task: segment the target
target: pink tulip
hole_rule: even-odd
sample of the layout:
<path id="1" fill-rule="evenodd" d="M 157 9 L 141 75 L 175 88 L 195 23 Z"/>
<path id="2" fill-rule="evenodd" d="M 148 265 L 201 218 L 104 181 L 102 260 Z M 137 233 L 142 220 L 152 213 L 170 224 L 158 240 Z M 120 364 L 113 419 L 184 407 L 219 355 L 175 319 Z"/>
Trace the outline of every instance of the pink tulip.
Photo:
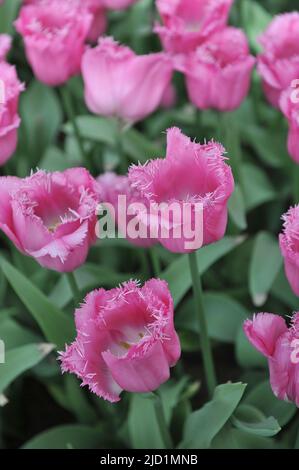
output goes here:
<path id="1" fill-rule="evenodd" d="M 194 105 L 200 109 L 214 108 L 223 111 L 230 111 L 238 108 L 247 95 L 249 90 L 252 70 L 255 63 L 254 57 L 250 55 L 247 39 L 243 32 L 235 28 L 229 27 L 221 31 L 216 33 L 200 46 L 198 47 L 196 51 L 188 55 L 179 69 L 185 74 L 187 87 L 190 100 Z"/>
<path id="2" fill-rule="evenodd" d="M 299 358 L 298 354 L 299 342 L 299 313 L 295 314 L 292 320 L 292 325 L 288 328 L 283 318 L 277 315 L 266 313 L 259 313 L 253 317 L 253 320 L 247 320 L 244 324 L 244 330 L 247 337 L 251 344 L 268 359 L 271 386 L 274 394 L 281 400 L 289 400 L 295 403 L 299 407 L 299 384 L 298 380 L 299 366 Z"/>
<path id="3" fill-rule="evenodd" d="M 204 41 L 213 33 L 221 29 L 226 25 L 229 13 L 233 0 L 156 0 L 157 7 L 163 22 L 163 26 L 159 25 L 155 25 L 155 30 L 159 35 L 164 48 L 169 52 L 176 53 L 187 53 L 196 49 L 196 47 Z"/>
<path id="4" fill-rule="evenodd" d="M 18 109 L 19 95 L 25 89 L 18 79 L 15 67 L 7 63 L 5 60 L 6 55 L 10 47 L 11 39 L 8 35 L 0 35 L 0 165 L 5 164 L 8 159 L 12 156 L 15 151 L 17 144 L 17 130 L 20 124 L 20 118 L 18 114 Z"/>
<path id="5" fill-rule="evenodd" d="M 280 14 L 272 21 L 267 29 L 261 37 L 260 41 L 264 49 L 263 53 L 258 58 L 258 70 L 262 78 L 265 93 L 269 101 L 273 106 L 278 107 L 280 95 L 282 91 L 291 85 L 292 80 L 299 78 L 299 12 Z"/>
<path id="6" fill-rule="evenodd" d="M 290 87 L 292 88 L 286 90 L 281 93 L 279 104 L 280 104 L 280 108 L 286 117 L 288 121 L 289 125 L 288 142 L 288 151 L 290 155 L 296 163 L 299 163 L 299 88 Z M 294 81 L 299 87 L 299 79 Z"/>
<path id="7" fill-rule="evenodd" d="M 85 42 L 93 20 L 92 14 L 86 9 L 71 1 L 47 0 L 43 0 L 42 2 L 25 6 L 22 7 L 18 18 L 15 24 L 17 31 L 23 36 L 27 58 L 33 69 L 34 73 L 39 80 L 44 83 L 51 86 L 61 85 L 74 75 L 80 72 L 81 59 L 85 48 Z"/>
<path id="8" fill-rule="evenodd" d="M 165 159 L 152 160 L 143 165 L 130 167 L 129 178 L 132 186 L 136 188 L 143 198 L 147 199 L 151 208 L 162 204 L 161 210 L 145 220 L 142 212 L 140 212 L 140 220 L 144 223 L 149 222 L 152 226 L 157 225 L 158 240 L 164 247 L 173 252 L 183 253 L 193 251 L 203 245 L 211 244 L 223 237 L 227 223 L 227 202 L 234 189 L 234 182 L 231 170 L 224 160 L 224 148 L 219 144 L 212 142 L 203 145 L 193 142 L 177 128 L 172 128 L 167 131 L 167 153 Z M 187 203 L 189 214 L 188 225 L 192 229 L 186 237 L 185 230 L 186 221 L 182 215 Z M 189 243 L 193 230 L 198 238 L 194 242 L 200 245 L 189 249 Z M 200 220 L 198 213 L 201 205 L 203 213 L 203 223 L 196 225 L 196 221 Z M 169 207 L 173 202 L 176 206 L 174 212 L 169 215 Z"/>
<path id="9" fill-rule="evenodd" d="M 169 109 L 174 107 L 176 103 L 177 99 L 177 94 L 176 89 L 172 83 L 170 83 L 168 87 L 166 89 L 162 97 L 161 104 L 162 107 L 166 109 Z"/>
<path id="10" fill-rule="evenodd" d="M 87 106 L 93 113 L 105 116 L 117 116 L 128 122 L 141 120 L 151 113 L 159 106 L 164 92 L 170 83 L 173 69 L 171 60 L 165 53 L 158 53 L 139 56 L 135 55 L 133 51 L 127 47 L 120 45 L 111 38 L 100 38 L 97 48 L 90 48 L 84 53 L 82 64 L 82 71 L 85 87 L 85 98 Z"/>
<path id="11" fill-rule="evenodd" d="M 107 291 L 100 289 L 92 292 L 86 297 L 84 305 L 76 310 L 75 317 L 77 332 L 77 339 L 61 354 L 62 368 L 63 372 L 70 372 L 76 374 L 82 381 L 82 385 L 88 385 L 90 390 L 99 396 L 111 402 L 116 402 L 120 400 L 119 396 L 123 389 L 130 392 L 149 392 L 154 390 L 170 378 L 170 367 L 174 366 L 180 357 L 180 347 L 179 340 L 174 328 L 173 317 L 173 301 L 166 282 L 157 279 L 153 279 L 145 283 L 144 287 L 139 287 L 137 282 L 131 281 L 118 288 Z"/>
<path id="12" fill-rule="evenodd" d="M 299 297 L 299 205 L 295 206 L 296 207 L 291 207 L 287 213 L 283 217 L 284 223 L 283 232 L 279 236 L 280 249 L 282 254 L 284 258 L 284 263 L 286 275 L 291 286 L 295 294 Z"/>
<path id="13" fill-rule="evenodd" d="M 130 223 L 134 217 L 134 214 L 130 215 L 127 215 L 127 210 L 130 204 L 134 213 L 134 204 L 138 204 L 142 201 L 146 206 L 147 202 L 130 184 L 127 176 L 120 176 L 112 172 L 108 172 L 98 177 L 100 200 L 113 206 L 113 211 L 110 211 L 110 215 L 118 227 L 122 236 L 125 236 L 133 244 L 140 247 L 149 247 L 153 245 L 157 242 L 155 239 L 151 239 L 149 232 L 144 225 L 144 238 L 137 236 L 134 238 L 130 236 L 128 228 L 130 227 Z M 118 197 L 120 196 L 125 196 L 126 201 L 121 208 L 122 204 Z M 118 215 L 123 208 L 125 216 Z"/>
<path id="14" fill-rule="evenodd" d="M 89 248 L 95 238 L 97 196 L 96 191 L 96 182 L 84 168 L 74 168 L 61 173 L 57 172 L 48 174 L 43 171 L 39 171 L 28 178 L 23 179 L 11 177 L 0 177 L 0 197 L 1 201 L 0 214 L 0 227 L 20 251 L 27 255 L 32 256 L 42 266 L 61 272 L 68 272 L 72 271 L 85 262 Z"/>

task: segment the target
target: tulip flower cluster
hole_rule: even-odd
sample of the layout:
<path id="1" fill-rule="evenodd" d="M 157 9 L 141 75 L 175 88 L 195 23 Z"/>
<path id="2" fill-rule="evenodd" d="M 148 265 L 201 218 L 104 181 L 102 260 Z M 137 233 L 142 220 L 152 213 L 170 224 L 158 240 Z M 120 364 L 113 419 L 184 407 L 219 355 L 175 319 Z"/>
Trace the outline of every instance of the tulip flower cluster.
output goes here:
<path id="1" fill-rule="evenodd" d="M 36 260 L 42 267 L 71 276 L 74 284 L 74 271 L 86 262 L 90 249 L 96 240 L 99 206 L 108 203 L 113 210 L 110 216 L 132 245 L 147 249 L 145 256 L 158 244 L 172 253 L 188 254 L 194 291 L 194 303 L 198 311 L 202 353 L 208 391 L 212 397 L 216 382 L 197 262 L 196 250 L 221 240 L 225 234 L 228 222 L 228 204 L 235 188 L 234 176 L 223 146 L 213 140 L 201 144 L 191 139 L 172 123 L 167 132 L 166 156 L 131 165 L 119 174 L 112 171 L 97 174 L 87 165 L 88 143 L 81 141 L 80 127 L 71 111 L 69 116 L 82 158 L 82 167 L 50 172 L 39 169 L 28 177 L 0 176 L 0 229 L 21 253 Z M 26 57 L 36 79 L 48 86 L 62 88 L 73 77 L 82 75 L 85 104 L 91 114 L 116 119 L 119 133 L 150 116 L 161 106 L 171 108 L 177 96 L 172 80 L 175 71 L 183 74 L 190 103 L 200 110 L 213 109 L 223 112 L 238 109 L 248 94 L 256 59 L 251 53 L 247 37 L 242 30 L 229 25 L 229 14 L 234 0 L 155 0 L 160 19 L 154 26 L 163 47 L 162 51 L 138 55 L 129 47 L 104 34 L 107 29 L 107 10 L 126 9 L 138 0 L 24 0 L 14 25 L 23 40 Z M 180 342 L 174 326 L 174 303 L 168 284 L 157 277 L 141 285 L 133 279 L 111 290 L 100 288 L 90 292 L 75 313 L 76 338 L 60 355 L 62 372 L 74 373 L 94 394 L 111 402 L 118 402 L 123 391 L 144 393 L 154 391 L 170 378 L 170 370 L 178 362 L 181 352 Z M 282 14 L 274 19 L 260 39 L 264 51 L 256 58 L 266 98 L 287 117 L 289 125 L 288 150 L 293 159 L 299 164 L 299 12 Z M 272 389 L 278 398 L 292 401 L 299 407 L 298 362 L 292 353 L 299 336 L 299 313 L 295 313 L 290 326 L 279 315 L 260 313 L 244 323 L 244 332 L 254 347 L 268 359 Z M 18 112 L 20 94 L 25 88 L 18 78 L 16 68 L 7 61 L 12 39 L 7 35 L 0 35 L 0 166 L 4 165 L 15 152 L 17 145 L 17 131 L 21 122 Z M 295 205 L 283 216 L 284 226 L 279 241 L 287 278 L 294 293 L 299 297 L 299 206 Z M 182 215 L 187 205 L 190 211 L 189 221 L 198 244 L 191 246 L 184 229 L 187 222 L 168 210 L 173 203 Z M 114 129 L 108 145 L 117 147 L 120 159 L 125 156 L 122 137 Z M 119 196 L 123 196 L 135 210 L 124 217 L 119 216 Z M 145 235 L 141 238 L 132 236 L 126 229 L 135 219 Z M 247 203 L 246 192 L 242 187 L 240 199 L 233 202 L 241 213 Z M 202 217 L 201 225 L 197 225 L 198 206 Z M 153 214 L 152 207 L 160 209 Z"/>

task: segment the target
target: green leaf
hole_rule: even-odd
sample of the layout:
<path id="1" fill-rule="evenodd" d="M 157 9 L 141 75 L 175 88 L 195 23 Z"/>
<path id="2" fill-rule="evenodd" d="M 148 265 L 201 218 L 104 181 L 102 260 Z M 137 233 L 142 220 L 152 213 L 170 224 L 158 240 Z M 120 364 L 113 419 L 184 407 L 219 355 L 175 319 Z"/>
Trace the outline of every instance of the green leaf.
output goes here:
<path id="1" fill-rule="evenodd" d="M 259 352 L 253 347 L 246 337 L 241 325 L 237 335 L 235 348 L 237 349 L 235 351 L 237 361 L 241 367 L 245 368 L 258 367 L 267 368 L 267 359 Z"/>
<path id="2" fill-rule="evenodd" d="M 59 148 L 51 146 L 53 147 L 48 147 L 43 157 L 39 163 L 39 168 L 50 172 L 57 171 L 63 171 L 73 166 L 71 162 L 67 160 L 67 155 L 62 151 Z"/>
<path id="3" fill-rule="evenodd" d="M 233 427 L 231 424 L 227 423 L 224 427 L 212 442 L 212 448 L 215 449 L 273 449 L 273 439 L 266 438 L 242 431 Z"/>
<path id="4" fill-rule="evenodd" d="M 272 391 L 268 380 L 259 384 L 252 390 L 247 395 L 244 400 L 244 404 L 248 404 L 256 407 L 262 411 L 265 416 L 273 416 L 278 422 L 280 426 L 285 426 L 292 418 L 295 414 L 297 410 L 296 406 L 294 404 L 283 401 L 276 398 Z"/>
<path id="5" fill-rule="evenodd" d="M 185 449 L 202 449 L 209 448 L 213 439 L 221 430 L 233 413 L 240 401 L 245 391 L 246 385 L 241 383 L 228 383 L 217 387 L 216 387 L 213 399 L 210 401 L 200 409 L 192 413 L 187 419 L 184 431 L 184 437 L 179 447 Z"/>
<path id="6" fill-rule="evenodd" d="M 161 449 L 165 448 L 158 424 L 156 416 L 154 401 L 155 397 L 149 396 L 147 395 L 135 394 L 131 396 L 131 401 L 128 420 L 129 431 L 132 448 L 137 449 Z"/>
<path id="7" fill-rule="evenodd" d="M 91 290 L 98 286 L 105 287 L 113 287 L 134 277 L 133 273 L 116 273 L 107 267 L 90 263 L 85 263 L 83 266 L 76 270 L 74 274 L 80 290 L 85 291 Z M 68 282 L 65 276 L 61 276 L 54 288 L 49 297 L 50 301 L 58 307 L 63 309 L 72 299 L 73 295 Z"/>
<path id="8" fill-rule="evenodd" d="M 162 272 L 160 277 L 168 282 L 174 301 L 174 305 L 177 306 L 178 304 L 190 288 L 192 284 L 187 256 L 183 255 L 177 258 L 166 270 Z M 197 251 L 197 257 L 200 274 L 202 274 L 212 265 L 218 260 L 227 254 L 245 240 L 241 237 L 225 237 L 221 240 L 214 244 L 206 246 Z"/>
<path id="9" fill-rule="evenodd" d="M 44 152 L 48 146 L 52 144 L 56 138 L 62 122 L 62 113 L 59 101 L 55 92 L 52 88 L 46 86 L 34 80 L 21 98 L 20 106 L 21 112 L 22 122 L 26 135 L 26 146 L 28 150 L 28 156 L 32 154 L 35 157 L 30 161 L 31 165 L 36 165 L 39 161 L 40 157 Z"/>
<path id="10" fill-rule="evenodd" d="M 7 350 L 21 346 L 31 343 L 36 343 L 42 340 L 37 335 L 28 329 L 16 322 L 14 319 L 7 316 L 2 317 L 1 312 L 0 313 L 0 339 L 4 341 L 6 350 Z"/>
<path id="11" fill-rule="evenodd" d="M 229 343 L 233 343 L 235 340 L 240 327 L 248 315 L 247 311 L 241 304 L 227 296 L 222 294 L 206 293 L 208 294 L 204 294 L 204 302 L 209 336 L 214 339 Z M 188 298 L 181 307 L 176 314 L 176 326 L 180 329 L 186 329 L 194 332 L 199 333 L 199 325 L 193 299 L 192 298 Z"/>
<path id="12" fill-rule="evenodd" d="M 22 0 L 8 0 L 10 1 L 5 1 L 4 4 L 0 6 L 0 28 L 1 34 L 5 33 L 9 34 L 13 34 L 15 30 L 14 29 L 13 23 L 17 16 L 17 13 L 20 6 Z"/>
<path id="13" fill-rule="evenodd" d="M 249 163 L 244 163 L 242 166 L 242 171 L 243 175 L 242 179 L 244 187 L 245 203 L 247 210 L 251 210 L 267 202 L 274 200 L 277 196 L 269 180 L 266 175 L 261 169 L 254 165 Z"/>
<path id="14" fill-rule="evenodd" d="M 159 393 L 162 400 L 165 416 L 166 422 L 170 425 L 172 414 L 175 408 L 179 402 L 182 394 L 188 382 L 188 379 L 185 375 L 180 381 L 176 382 L 170 380 L 164 384 L 159 388 Z"/>
<path id="15" fill-rule="evenodd" d="M 5 355 L 5 363 L 0 365 L 0 396 L 8 386 L 19 376 L 24 372 L 29 369 L 30 369 L 40 362 L 44 357 L 50 353 L 54 346 L 50 344 L 29 344 L 18 348 L 9 350 Z"/>
<path id="16" fill-rule="evenodd" d="M 279 433 L 281 429 L 276 419 L 272 416 L 267 418 L 256 408 L 252 406 L 246 405 L 240 405 L 232 418 L 232 422 L 236 428 L 249 433 L 252 434 L 264 437 L 272 437 Z"/>
<path id="17" fill-rule="evenodd" d="M 122 144 L 124 150 L 130 158 L 136 162 L 144 163 L 148 160 L 153 158 L 162 157 L 164 154 L 163 149 L 158 146 L 154 143 L 146 138 L 145 136 L 135 129 L 132 128 L 122 133 Z"/>
<path id="18" fill-rule="evenodd" d="M 249 270 L 249 287 L 254 305 L 259 307 L 264 304 L 267 299 L 270 290 L 283 262 L 278 244 L 278 240 L 272 234 L 265 232 L 261 232 L 256 236 Z"/>
<path id="19" fill-rule="evenodd" d="M 279 273 L 274 282 L 271 289 L 271 294 L 295 311 L 297 311 L 298 307 L 298 298 L 293 292 L 291 288 L 285 275 L 284 268 L 282 268 Z"/>
<path id="20" fill-rule="evenodd" d="M 71 341 L 74 337 L 74 327 L 73 320 L 53 305 L 43 293 L 36 287 L 22 274 L 9 263 L 2 258 L 0 262 L 3 272 L 11 286 L 37 322 L 40 328 L 49 342 L 55 344 L 59 348 L 63 348 L 66 343 Z"/>
<path id="21" fill-rule="evenodd" d="M 67 425 L 63 426 L 58 426 L 44 432 L 36 436 L 21 447 L 24 449 L 98 449 L 103 444 L 101 431 L 86 426 L 76 425 Z"/>
<path id="22" fill-rule="evenodd" d="M 243 194 L 239 186 L 237 185 L 232 195 L 229 200 L 228 207 L 230 216 L 232 220 L 239 229 L 244 230 L 247 228 L 246 213 L 244 198 Z"/>
<path id="23" fill-rule="evenodd" d="M 117 124 L 115 120 L 96 116 L 88 115 L 77 116 L 76 121 L 80 131 L 81 136 L 85 139 L 108 144 L 112 146 L 116 145 L 117 129 Z M 63 128 L 65 133 L 72 135 L 74 131 L 72 124 L 68 122 Z"/>
<path id="24" fill-rule="evenodd" d="M 251 47 L 253 48 L 254 52 L 261 52 L 261 47 L 258 41 L 258 37 L 262 34 L 272 19 L 272 16 L 257 2 L 253 0 L 239 0 L 241 9 L 242 21 L 242 25 L 244 28 L 249 39 Z"/>

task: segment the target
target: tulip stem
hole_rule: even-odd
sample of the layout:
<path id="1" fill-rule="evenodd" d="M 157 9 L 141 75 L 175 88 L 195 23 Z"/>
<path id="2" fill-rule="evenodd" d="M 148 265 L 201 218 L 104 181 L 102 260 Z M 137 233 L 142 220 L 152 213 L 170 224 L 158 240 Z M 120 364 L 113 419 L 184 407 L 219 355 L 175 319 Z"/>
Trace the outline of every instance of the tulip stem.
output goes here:
<path id="1" fill-rule="evenodd" d="M 128 163 L 124 149 L 123 142 L 123 135 L 124 135 L 126 131 L 126 127 L 124 127 L 122 120 L 119 118 L 117 121 L 117 130 L 116 149 L 120 159 L 120 165 L 121 173 L 125 175 L 128 173 Z"/>
<path id="2" fill-rule="evenodd" d="M 188 255 L 189 259 L 189 263 L 191 276 L 193 284 L 193 288 L 194 298 L 195 307 L 198 313 L 198 318 L 200 330 L 200 339 L 205 373 L 208 391 L 211 398 L 216 386 L 216 377 L 213 359 L 211 346 L 209 338 L 203 302 L 203 294 L 201 281 L 198 269 L 197 258 L 196 252 L 193 252 Z"/>
<path id="3" fill-rule="evenodd" d="M 60 88 L 62 98 L 64 106 L 64 108 L 68 118 L 72 125 L 73 129 L 78 145 L 81 155 L 82 161 L 91 172 L 93 167 L 91 159 L 86 151 L 85 152 L 83 141 L 78 124 L 77 124 L 75 112 L 73 108 L 71 96 L 67 86 L 65 86 Z"/>
<path id="4" fill-rule="evenodd" d="M 73 272 L 68 272 L 70 273 L 66 273 L 66 276 L 71 290 L 73 295 L 73 301 L 76 308 L 78 304 L 81 296 L 80 290 L 77 283 L 75 276 Z"/>
<path id="5" fill-rule="evenodd" d="M 156 392 L 153 392 L 154 398 L 154 402 L 156 418 L 157 420 L 160 432 L 162 438 L 166 449 L 171 449 L 173 448 L 173 444 L 171 436 L 166 422 L 165 415 L 161 398 Z"/>
<path id="6" fill-rule="evenodd" d="M 159 277 L 161 270 L 160 260 L 157 253 L 155 249 L 155 247 L 151 247 L 150 249 L 149 247 L 149 253 L 154 276 L 157 277 Z"/>

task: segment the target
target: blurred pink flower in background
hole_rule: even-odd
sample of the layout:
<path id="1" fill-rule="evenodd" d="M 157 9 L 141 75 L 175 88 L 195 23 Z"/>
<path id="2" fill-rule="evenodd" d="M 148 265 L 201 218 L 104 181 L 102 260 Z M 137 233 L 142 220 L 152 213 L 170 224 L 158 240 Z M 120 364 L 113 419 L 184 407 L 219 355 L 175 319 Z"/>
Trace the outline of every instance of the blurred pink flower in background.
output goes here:
<path id="1" fill-rule="evenodd" d="M 227 221 L 227 202 L 234 189 L 234 181 L 230 167 L 226 164 L 223 155 L 225 150 L 220 144 L 212 142 L 202 145 L 193 142 L 177 128 L 167 130 L 167 153 L 165 159 L 157 159 L 148 161 L 145 165 L 134 166 L 129 169 L 129 178 L 132 186 L 136 188 L 143 198 L 147 199 L 150 204 L 157 204 L 166 203 L 165 218 L 162 210 L 161 215 L 155 222 L 161 226 L 163 222 L 169 219 L 168 205 L 177 202 L 183 210 L 184 204 L 190 203 L 192 210 L 191 219 L 193 228 L 196 215 L 196 202 L 203 205 L 203 229 L 203 246 L 212 243 L 223 237 L 226 229 Z M 162 228 L 159 229 L 159 242 L 167 249 L 173 252 L 183 253 L 193 251 L 186 248 L 187 239 L 183 236 L 179 238 L 173 235 L 179 221 L 174 219 L 172 229 L 169 237 L 162 237 Z M 144 221 L 142 212 L 139 217 Z M 181 219 L 179 223 L 183 224 L 185 220 Z"/>
<path id="2" fill-rule="evenodd" d="M 160 104 L 165 91 L 169 85 L 172 77 L 173 66 L 172 61 L 166 53 L 156 53 L 137 56 L 130 48 L 120 45 L 111 38 L 100 38 L 97 47 L 87 49 L 82 59 L 82 72 L 85 88 L 85 98 L 87 106 L 93 113 L 105 116 L 116 116 L 128 122 L 133 122 L 141 120 L 154 111 Z"/>
<path id="3" fill-rule="evenodd" d="M 297 88 L 292 87 L 282 92 L 280 99 L 280 108 L 287 119 L 289 124 L 288 143 L 288 152 L 295 162 L 299 164 L 299 79 L 294 81 L 294 83 L 297 83 Z"/>
<path id="4" fill-rule="evenodd" d="M 193 50 L 213 33 L 226 25 L 233 0 L 156 0 L 156 5 L 164 25 L 156 24 L 155 31 L 159 35 L 164 48 L 168 51 L 174 53 L 187 53 Z"/>
<path id="5" fill-rule="evenodd" d="M 170 83 L 167 88 L 166 88 L 162 97 L 161 104 L 162 107 L 166 109 L 174 107 L 176 103 L 177 99 L 177 94 L 175 86 L 171 83 Z"/>
<path id="6" fill-rule="evenodd" d="M 292 80 L 299 78 L 299 12 L 292 12 L 279 15 L 275 17 L 261 37 L 260 40 L 264 50 L 258 57 L 258 70 L 262 78 L 265 93 L 269 101 L 273 106 L 278 107 L 280 95 L 282 91 L 291 85 Z"/>
<path id="7" fill-rule="evenodd" d="M 5 60 L 6 55 L 10 49 L 11 39 L 9 35 L 0 35 L 0 165 L 3 165 L 12 155 L 16 149 L 17 143 L 17 130 L 21 121 L 18 113 L 19 95 L 24 90 L 24 86 L 18 79 L 15 67 L 7 63 Z"/>
<path id="8" fill-rule="evenodd" d="M 299 360 L 295 356 L 295 344 L 297 344 L 299 337 L 299 312 L 294 315 L 290 328 L 288 328 L 283 318 L 278 315 L 267 313 L 260 313 L 254 316 L 252 320 L 247 320 L 244 324 L 244 330 L 247 337 L 254 347 L 268 359 L 270 374 L 270 381 L 273 392 L 279 399 L 293 401 L 299 407 L 299 384 L 298 380 L 299 366 Z"/>
<path id="9" fill-rule="evenodd" d="M 295 294 L 299 297 L 299 205 L 291 207 L 286 214 L 283 215 L 283 219 L 284 223 L 283 232 L 279 236 L 280 249 L 282 254 L 284 258 L 284 263 L 286 275 L 291 286 Z"/>
<path id="10" fill-rule="evenodd" d="M 32 256 L 42 266 L 61 272 L 67 272 L 72 271 L 85 262 L 91 243 L 95 240 L 96 208 L 98 197 L 96 193 L 96 182 L 84 168 L 74 168 L 61 173 L 57 172 L 51 173 L 40 171 L 27 178 L 5 177 L 0 177 L 0 227 L 20 251 L 27 255 Z"/>
<path id="11" fill-rule="evenodd" d="M 92 14 L 86 9 L 82 8 L 72 1 L 62 2 L 58 0 L 42 0 L 44 1 L 21 7 L 19 16 L 15 23 L 16 29 L 23 36 L 27 58 L 37 78 L 44 83 L 51 86 L 60 85 L 67 81 L 71 77 L 79 73 L 83 53 L 85 49 L 85 42 L 91 26 L 93 18 Z"/>
<path id="12" fill-rule="evenodd" d="M 109 9 L 117 10 L 124 9 L 132 5 L 138 1 L 139 0 L 100 0 L 105 7 Z"/>
<path id="13" fill-rule="evenodd" d="M 132 238 L 128 236 L 128 225 L 134 216 L 134 214 L 126 216 L 126 218 L 118 217 L 119 201 L 117 196 L 125 196 L 127 206 L 132 204 L 132 210 L 134 204 L 142 202 L 145 206 L 147 202 L 146 199 L 141 197 L 137 190 L 133 188 L 130 184 L 128 176 L 121 176 L 111 172 L 107 172 L 98 177 L 99 189 L 99 199 L 112 205 L 114 209 L 114 215 L 112 212 L 113 219 L 116 223 L 121 233 L 126 234 L 128 241 L 137 246 L 142 247 L 149 247 L 158 242 L 150 238 L 148 231 L 145 226 L 145 233 L 148 233 L 147 238 Z"/>
<path id="14" fill-rule="evenodd" d="M 230 111 L 238 108 L 247 95 L 249 91 L 252 70 L 255 63 L 255 58 L 250 55 L 247 39 L 243 31 L 232 27 L 228 27 L 210 37 L 207 41 L 197 48 L 196 51 L 179 60 L 182 62 L 177 66 L 185 75 L 187 88 L 190 100 L 195 106 L 201 109 L 215 108 L 221 111 Z"/>
<path id="15" fill-rule="evenodd" d="M 133 392 L 149 392 L 156 389 L 170 377 L 170 367 L 174 366 L 180 357 L 180 343 L 174 328 L 173 317 L 173 301 L 166 282 L 156 279 L 151 279 L 141 288 L 135 280 L 124 284 L 118 288 L 107 291 L 103 289 L 96 290 L 88 294 L 83 305 L 76 310 L 75 317 L 77 332 L 77 338 L 61 355 L 62 371 L 75 373 L 82 381 L 82 385 L 88 385 L 90 390 L 103 398 L 112 402 L 119 401 L 119 396 L 122 390 Z"/>

